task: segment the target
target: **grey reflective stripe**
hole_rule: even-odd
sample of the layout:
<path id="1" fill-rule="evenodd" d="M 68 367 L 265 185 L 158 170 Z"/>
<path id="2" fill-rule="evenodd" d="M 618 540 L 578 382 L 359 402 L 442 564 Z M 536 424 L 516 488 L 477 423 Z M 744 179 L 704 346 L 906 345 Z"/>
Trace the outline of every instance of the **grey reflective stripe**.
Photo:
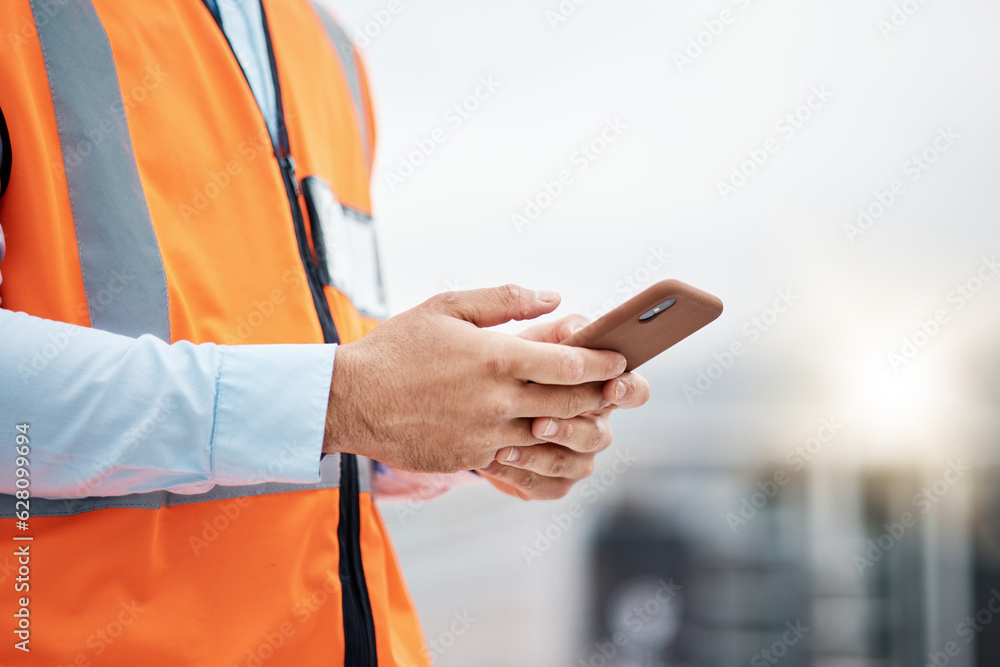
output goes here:
<path id="1" fill-rule="evenodd" d="M 116 70 L 108 38 L 90 0 L 67 0 L 53 11 L 51 0 L 30 0 L 52 96 L 91 323 L 94 328 L 134 337 L 148 333 L 171 342 L 166 276 L 136 164 Z"/>
<path id="2" fill-rule="evenodd" d="M 326 9 L 319 3 L 313 0 L 314 7 L 341 61 L 356 108 L 363 141 L 363 148 L 368 166 L 371 167 L 370 140 L 371 134 L 361 92 L 358 65 L 353 45 L 347 35 Z"/>
<path id="3" fill-rule="evenodd" d="M 321 478 L 319 483 L 302 485 L 274 483 L 240 486 L 217 486 L 202 494 L 180 494 L 163 491 L 116 496 L 58 500 L 52 499 L 30 498 L 29 517 L 60 516 L 74 515 L 96 510 L 114 508 L 153 509 L 180 505 L 278 493 L 335 488 L 340 487 L 340 454 L 327 454 L 320 463 Z M 361 493 L 369 493 L 372 487 L 372 464 L 369 459 L 357 457 Z M 0 518 L 14 518 L 16 497 L 0 493 Z"/>
<path id="4" fill-rule="evenodd" d="M 364 493 L 371 493 L 373 486 L 374 468 L 372 460 L 361 456 L 355 456 L 357 464 L 359 483 L 359 492 Z"/>

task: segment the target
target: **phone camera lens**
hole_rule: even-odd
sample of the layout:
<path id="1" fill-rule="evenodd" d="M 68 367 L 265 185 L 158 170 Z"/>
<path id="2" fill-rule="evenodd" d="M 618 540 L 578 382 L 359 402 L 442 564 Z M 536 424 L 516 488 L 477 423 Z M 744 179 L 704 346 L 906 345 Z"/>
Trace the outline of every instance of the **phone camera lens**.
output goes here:
<path id="1" fill-rule="evenodd" d="M 638 318 L 640 322 L 647 322 L 675 304 L 676 299 L 669 299 L 664 301 L 642 315 Z"/>

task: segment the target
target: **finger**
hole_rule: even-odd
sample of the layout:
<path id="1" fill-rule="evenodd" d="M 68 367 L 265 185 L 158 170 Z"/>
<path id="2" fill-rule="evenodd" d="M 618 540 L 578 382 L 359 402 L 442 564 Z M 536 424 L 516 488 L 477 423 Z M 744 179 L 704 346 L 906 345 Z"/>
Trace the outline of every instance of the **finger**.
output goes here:
<path id="1" fill-rule="evenodd" d="M 535 419 L 532 425 L 532 434 L 538 439 L 546 442 L 558 444 L 583 453 L 594 453 L 602 451 L 610 445 L 612 440 L 612 431 L 610 425 L 610 413 L 606 411 L 596 415 L 586 415 L 569 419 L 563 419 L 543 418 Z"/>
<path id="2" fill-rule="evenodd" d="M 519 498 L 523 500 L 532 500 L 528 496 L 513 486 L 493 477 L 482 470 L 478 470 L 479 474 L 496 488 L 508 495 Z"/>
<path id="3" fill-rule="evenodd" d="M 627 409 L 639 407 L 647 402 L 650 397 L 650 387 L 648 381 L 641 375 L 629 372 L 605 383 L 603 389 L 603 397 L 619 408 Z"/>
<path id="4" fill-rule="evenodd" d="M 519 399 L 516 417 L 555 417 L 561 419 L 569 419 L 587 412 L 602 410 L 611 404 L 605 399 L 602 382 L 592 382 L 584 384 L 563 386 L 559 385 L 529 384 L 521 386 L 518 393 Z"/>
<path id="5" fill-rule="evenodd" d="M 517 335 L 521 338 L 537 342 L 554 343 L 560 343 L 589 324 L 587 318 L 578 314 L 572 314 L 554 322 L 536 324 Z"/>
<path id="6" fill-rule="evenodd" d="M 553 385 L 574 385 L 597 381 L 604 381 L 617 377 L 625 370 L 626 359 L 618 353 L 604 350 L 591 350 L 582 348 L 529 341 L 514 337 L 510 341 L 507 351 L 510 356 L 510 370 L 515 378 L 524 381 Z"/>
<path id="7" fill-rule="evenodd" d="M 508 447 L 527 447 L 543 443 L 544 440 L 535 436 L 533 432 L 533 424 L 534 420 L 530 418 L 517 418 L 511 420 L 500 428 L 496 443 L 495 444 L 497 448 Z"/>
<path id="8" fill-rule="evenodd" d="M 500 287 L 443 293 L 432 298 L 426 304 L 438 311 L 472 323 L 479 327 L 491 327 L 513 320 L 527 320 L 552 312 L 558 305 L 561 299 L 558 293 L 550 291 L 535 291 L 511 284 Z"/>
<path id="9" fill-rule="evenodd" d="M 511 447 L 500 450 L 497 454 L 496 460 L 503 465 L 533 472 L 541 475 L 578 481 L 592 474 L 594 466 L 594 455 L 585 454 L 557 444 L 545 443 L 528 447 Z"/>
<path id="10" fill-rule="evenodd" d="M 479 470 L 480 474 L 501 482 L 514 488 L 521 497 L 527 499 L 549 500 L 561 498 L 566 495 L 573 486 L 573 480 L 545 476 L 528 470 L 524 470 L 500 464 L 495 461 Z"/>

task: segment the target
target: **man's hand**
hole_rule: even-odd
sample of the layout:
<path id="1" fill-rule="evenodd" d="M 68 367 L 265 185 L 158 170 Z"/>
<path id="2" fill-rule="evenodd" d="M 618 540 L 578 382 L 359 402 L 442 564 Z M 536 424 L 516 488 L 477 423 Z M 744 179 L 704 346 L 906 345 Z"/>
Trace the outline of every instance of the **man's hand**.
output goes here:
<path id="1" fill-rule="evenodd" d="M 532 423 L 539 417 L 554 417 L 572 425 L 584 413 L 601 411 L 610 404 L 604 382 L 622 375 L 626 361 L 620 354 L 557 345 L 484 330 L 508 321 L 533 319 L 556 309 L 560 296 L 551 292 L 537 292 L 511 286 L 443 294 L 384 322 L 360 341 L 339 346 L 335 359 L 323 450 L 361 454 L 402 470 L 421 472 L 451 472 L 486 467 L 502 448 L 531 446 L 558 438 L 576 442 L 572 433 L 542 437 L 540 425 Z"/>
<path id="2" fill-rule="evenodd" d="M 562 498 L 577 482 L 593 473 L 595 455 L 611 443 L 610 411 L 615 408 L 633 408 L 643 405 L 649 398 L 649 384 L 641 375 L 626 373 L 604 383 L 600 388 L 609 406 L 567 419 L 544 417 L 535 419 L 532 424 L 532 433 L 545 444 L 522 447 L 510 446 L 499 451 L 495 460 L 478 472 L 499 489 L 523 500 Z M 587 320 L 579 315 L 572 315 L 556 322 L 536 325 L 519 335 L 525 339 L 540 342 L 557 343 L 564 340 L 587 324 Z"/>

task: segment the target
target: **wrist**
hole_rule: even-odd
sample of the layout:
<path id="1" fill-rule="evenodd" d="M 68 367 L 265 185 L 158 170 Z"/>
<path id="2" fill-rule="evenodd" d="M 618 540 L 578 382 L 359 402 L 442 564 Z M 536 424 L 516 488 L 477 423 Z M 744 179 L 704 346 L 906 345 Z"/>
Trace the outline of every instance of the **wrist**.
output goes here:
<path id="1" fill-rule="evenodd" d="M 358 392 L 358 386 L 355 368 L 355 350 L 353 344 L 340 344 L 337 349 L 330 386 L 322 451 L 324 453 L 345 453 L 364 454 L 361 450 L 366 439 L 359 436 L 359 425 L 363 420 L 354 400 Z"/>

